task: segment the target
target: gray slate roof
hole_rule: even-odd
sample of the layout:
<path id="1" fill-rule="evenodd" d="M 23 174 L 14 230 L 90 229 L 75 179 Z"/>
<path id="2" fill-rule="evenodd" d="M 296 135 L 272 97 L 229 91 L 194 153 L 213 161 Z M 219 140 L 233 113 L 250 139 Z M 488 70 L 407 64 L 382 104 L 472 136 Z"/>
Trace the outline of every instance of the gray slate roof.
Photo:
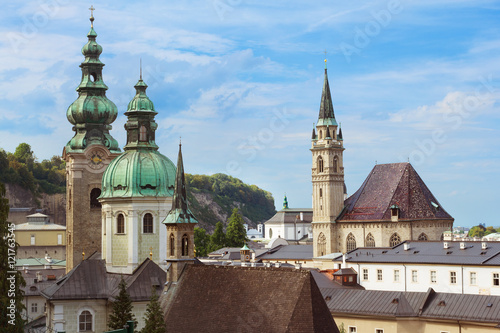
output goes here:
<path id="1" fill-rule="evenodd" d="M 482 242 L 465 242 L 466 246 L 465 249 L 460 249 L 460 242 L 448 242 L 449 248 L 445 249 L 443 245 L 444 241 L 406 241 L 392 248 L 359 248 L 350 252 L 346 256 L 346 261 L 354 263 L 410 263 L 433 264 L 466 265 L 482 265 L 495 266 L 500 265 L 500 242 L 487 242 L 488 248 L 482 251 Z M 405 251 L 403 245 L 407 243 L 410 244 L 409 250 Z M 336 261 L 342 261 L 342 255 L 333 260 Z"/>
<path id="2" fill-rule="evenodd" d="M 263 260 L 274 260 L 278 259 L 287 260 L 309 260 L 313 258 L 313 245 L 280 245 L 271 249 L 267 252 L 258 256 L 257 258 Z"/>
<path id="3" fill-rule="evenodd" d="M 313 212 L 312 208 L 287 208 L 279 211 L 272 217 L 267 221 L 266 220 L 265 224 L 281 224 L 286 223 L 286 224 L 298 222 L 296 223 L 311 223 L 312 221 Z M 303 214 L 303 221 L 297 219 L 297 215 L 301 216 L 300 215 L 301 211 Z"/>
<path id="4" fill-rule="evenodd" d="M 105 261 L 100 259 L 88 259 L 83 261 L 77 266 L 54 284 L 42 291 L 42 295 L 50 300 L 98 299 L 108 299 L 112 302 L 119 291 L 118 286 L 122 275 L 127 285 L 127 289 L 132 301 L 145 301 L 150 299 L 151 295 L 151 287 L 156 285 L 158 291 L 162 289 L 166 279 L 166 273 L 155 263 L 147 258 L 139 267 L 137 267 L 131 275 L 108 273 L 105 267 Z"/>
<path id="5" fill-rule="evenodd" d="M 496 323 L 500 323 L 500 296 L 477 295 L 449 293 L 437 293 L 431 288 L 426 292 L 405 292 L 344 289 L 320 288 L 322 295 L 328 299 L 327 304 L 332 314 L 347 314 L 392 317 L 422 317 L 432 319 L 455 320 Z"/>

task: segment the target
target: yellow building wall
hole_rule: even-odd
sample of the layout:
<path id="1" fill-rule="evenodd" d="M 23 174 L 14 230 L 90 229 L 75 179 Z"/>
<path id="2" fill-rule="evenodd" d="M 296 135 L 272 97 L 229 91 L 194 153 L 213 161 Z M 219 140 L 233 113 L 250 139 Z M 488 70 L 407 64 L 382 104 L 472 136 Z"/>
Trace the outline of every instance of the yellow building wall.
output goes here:
<path id="1" fill-rule="evenodd" d="M 377 329 L 383 329 L 383 333 L 439 333 L 443 332 L 452 333 L 487 333 L 498 332 L 498 328 L 493 327 L 497 324 L 466 323 L 455 321 L 435 321 L 431 319 L 421 318 L 397 318 L 365 317 L 358 316 L 354 317 L 333 314 L 333 317 L 339 329 L 343 323 L 345 332 L 349 332 L 349 327 L 356 327 L 356 332 L 361 333 L 375 333 Z"/>
<path id="2" fill-rule="evenodd" d="M 47 246 L 66 245 L 66 230 L 15 230 L 15 234 L 16 240 L 20 246 L 31 246 L 31 236 L 35 234 L 35 246 Z M 58 235 L 61 235 L 62 238 L 61 243 L 58 243 Z"/>

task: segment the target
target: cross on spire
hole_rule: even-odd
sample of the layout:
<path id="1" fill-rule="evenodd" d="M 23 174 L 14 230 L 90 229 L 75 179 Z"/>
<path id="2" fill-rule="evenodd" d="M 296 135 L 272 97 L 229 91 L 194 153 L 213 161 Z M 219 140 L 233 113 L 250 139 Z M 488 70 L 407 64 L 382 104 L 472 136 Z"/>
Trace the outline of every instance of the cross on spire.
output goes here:
<path id="1" fill-rule="evenodd" d="M 92 4 L 91 7 L 88 9 L 91 11 L 91 15 L 90 19 L 91 23 L 91 28 L 93 28 L 93 20 L 94 22 L 93 12 L 95 9 Z"/>

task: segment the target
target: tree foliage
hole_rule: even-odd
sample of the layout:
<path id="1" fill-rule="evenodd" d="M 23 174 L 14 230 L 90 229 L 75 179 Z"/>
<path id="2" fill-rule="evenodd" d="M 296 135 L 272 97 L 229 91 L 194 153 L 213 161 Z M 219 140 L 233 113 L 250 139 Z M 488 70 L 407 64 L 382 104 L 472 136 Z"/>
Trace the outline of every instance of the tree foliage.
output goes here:
<path id="1" fill-rule="evenodd" d="M 144 320 L 145 318 L 145 327 L 139 333 L 166 333 L 165 323 L 163 319 L 163 314 L 160 305 L 159 298 L 156 292 L 155 288 L 152 288 L 152 295 L 150 301 L 147 306 L 145 315 Z"/>
<path id="2" fill-rule="evenodd" d="M 42 193 L 46 193 L 50 194 L 57 193 L 65 193 L 65 186 L 66 182 L 65 175 L 65 163 L 60 156 L 54 156 L 49 160 L 44 160 L 39 163 L 36 158 L 29 144 L 25 143 L 19 144 L 14 153 L 9 153 L 0 148 L 0 181 L 11 184 L 16 184 L 31 191 L 35 195 Z"/>
<path id="3" fill-rule="evenodd" d="M 122 275 L 118 288 L 119 288 L 119 293 L 115 300 L 112 304 L 112 311 L 110 315 L 108 324 L 109 328 L 114 330 L 123 328 L 126 325 L 127 321 L 135 321 L 135 327 L 137 327 L 137 321 L 134 314 L 132 312 L 132 302 L 130 296 L 127 291 L 127 285 Z"/>
<path id="4" fill-rule="evenodd" d="M 238 202 L 242 203 L 240 210 L 242 214 L 252 221 L 263 221 L 268 219 L 273 216 L 276 212 L 274 205 L 274 200 L 271 193 L 261 189 L 255 185 L 249 185 L 244 183 L 239 179 L 223 174 L 218 173 L 210 176 L 206 175 L 197 175 L 185 174 L 188 190 L 188 197 L 192 210 L 195 215 L 203 216 L 203 221 L 210 225 L 214 226 L 219 219 L 204 207 L 198 203 L 192 193 L 213 193 L 213 199 L 228 215 L 234 207 L 234 202 Z"/>
<path id="5" fill-rule="evenodd" d="M 0 182 L 0 276 L 0 304 L 1 308 L 0 323 L 0 327 L 2 327 L 2 332 L 24 332 L 23 328 L 26 321 L 20 316 L 25 307 L 23 301 L 23 292 L 20 287 L 25 286 L 25 282 L 20 272 L 15 270 L 14 263 L 11 259 L 15 258 L 15 251 L 17 251 L 18 244 L 15 242 L 14 233 L 14 226 L 8 223 L 7 220 L 9 209 L 8 201 L 5 197 L 5 186 Z"/>
<path id="6" fill-rule="evenodd" d="M 486 229 L 482 224 L 479 224 L 479 225 L 472 227 L 469 232 L 468 236 L 471 237 L 482 237 L 485 235 Z"/>
<path id="7" fill-rule="evenodd" d="M 210 235 L 208 235 L 205 229 L 199 227 L 195 227 L 197 228 L 194 228 L 194 238 L 196 254 L 196 257 L 205 257 L 208 255 L 208 251 L 210 243 Z"/>
<path id="8" fill-rule="evenodd" d="M 226 246 L 226 236 L 223 229 L 223 225 L 221 221 L 217 222 L 216 227 L 213 234 L 211 235 L 209 244 L 208 249 L 207 248 L 208 253 L 215 251 L 221 248 Z"/>
<path id="9" fill-rule="evenodd" d="M 234 208 L 231 217 L 230 215 L 228 226 L 226 232 L 226 246 L 231 247 L 242 247 L 248 239 L 247 239 L 246 235 L 246 231 L 244 226 L 244 222 L 243 218 L 239 212 L 238 208 Z"/>

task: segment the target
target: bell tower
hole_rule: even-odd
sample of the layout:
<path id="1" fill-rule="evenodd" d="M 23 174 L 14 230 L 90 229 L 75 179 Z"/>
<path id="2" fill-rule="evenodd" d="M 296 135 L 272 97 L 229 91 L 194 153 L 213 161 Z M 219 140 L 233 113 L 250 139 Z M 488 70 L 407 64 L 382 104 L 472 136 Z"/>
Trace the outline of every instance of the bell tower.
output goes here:
<path id="1" fill-rule="evenodd" d="M 87 36 L 89 41 L 82 47 L 82 54 L 86 57 L 80 66 L 82 73 L 81 82 L 77 88 L 78 98 L 69 107 L 67 111 L 67 118 L 73 126 L 74 136 L 66 145 L 63 150 L 63 157 L 66 161 L 67 201 L 66 209 L 67 241 L 66 251 L 67 271 L 72 269 L 81 262 L 83 251 L 89 255 L 101 248 L 101 203 L 97 200 L 101 193 L 101 181 L 103 173 L 107 166 L 120 152 L 117 141 L 109 134 L 111 123 L 117 118 L 117 106 L 106 97 L 107 86 L 103 83 L 102 72 L 104 64 L 99 60 L 99 56 L 102 52 L 102 48 L 96 41 L 97 35 L 93 27 L 94 18 L 91 11 L 91 28 Z"/>
<path id="2" fill-rule="evenodd" d="M 315 129 L 313 127 L 311 148 L 312 156 L 313 215 L 312 223 L 314 256 L 317 257 L 338 251 L 338 245 L 336 227 L 336 219 L 344 207 L 344 190 L 343 143 L 342 132 L 335 118 L 328 78 L 325 58 L 324 81 L 318 120 Z"/>
<path id="3" fill-rule="evenodd" d="M 178 281 L 186 264 L 194 264 L 194 228 L 198 222 L 188 207 L 185 178 L 184 173 L 181 145 L 179 145 L 179 151 L 177 165 L 175 185 L 172 208 L 163 222 L 167 229 L 167 281 L 174 282 Z"/>

